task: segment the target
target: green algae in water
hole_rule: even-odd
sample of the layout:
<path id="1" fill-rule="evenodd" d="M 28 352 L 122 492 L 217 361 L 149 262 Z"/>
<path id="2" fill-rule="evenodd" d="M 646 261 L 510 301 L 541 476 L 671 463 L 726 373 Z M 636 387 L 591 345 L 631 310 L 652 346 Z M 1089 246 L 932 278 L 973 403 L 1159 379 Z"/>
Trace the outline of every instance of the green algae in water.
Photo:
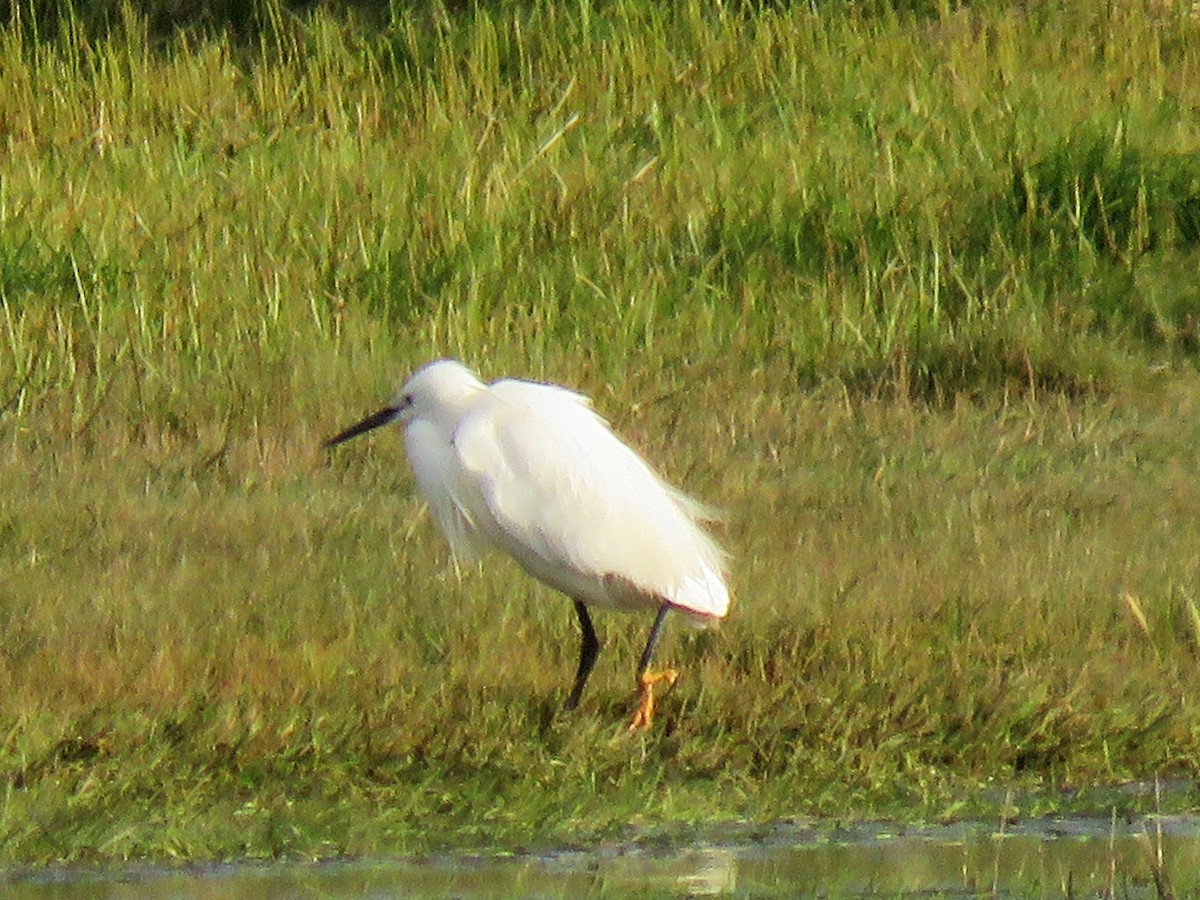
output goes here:
<path id="1" fill-rule="evenodd" d="M 0 876 L 0 890 L 10 898 L 177 897 L 243 898 L 311 892 L 329 896 L 395 895 L 414 896 L 578 895 L 643 893 L 700 896 L 822 892 L 830 896 L 927 895 L 956 897 L 981 895 L 1092 895 L 1150 897 L 1200 890 L 1200 816 L 1151 816 L 1129 821 L 1099 818 L 1046 818 L 999 827 L 993 822 L 966 822 L 943 825 L 903 826 L 876 823 L 839 826 L 794 823 L 717 829 L 682 846 L 658 841 L 608 845 L 594 849 L 493 857 L 477 855 L 316 863 L 226 864 L 176 868 L 149 865 L 96 868 L 72 867 L 14 870 Z"/>

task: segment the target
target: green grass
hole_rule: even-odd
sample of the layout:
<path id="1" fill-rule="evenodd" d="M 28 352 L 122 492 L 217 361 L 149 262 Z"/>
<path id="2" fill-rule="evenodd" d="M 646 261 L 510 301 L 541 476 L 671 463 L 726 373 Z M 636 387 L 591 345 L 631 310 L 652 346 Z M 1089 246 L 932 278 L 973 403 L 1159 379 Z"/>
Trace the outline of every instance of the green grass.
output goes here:
<path id="1" fill-rule="evenodd" d="M 1197 567 L 1200 447 L 1198 332 L 1200 20 L 1153 3 L 1065 3 L 1029 14 L 996 5 L 894 12 L 852 5 L 748 11 L 622 2 L 421 11 L 370 30 L 320 11 L 302 19 L 270 6 L 256 42 L 199 33 L 163 39 L 132 16 L 104 37 L 69 19 L 51 33 L 10 25 L 0 43 L 0 713 L 0 862 L 143 857 L 324 856 L 588 841 L 596 836 L 741 818 L 998 815 L 1006 790 L 1029 791 L 1021 815 L 1060 807 L 1059 787 L 1090 789 L 1159 773 L 1194 777 L 1199 746 Z M 644 620 L 603 616 L 606 649 L 580 711 L 560 714 L 577 641 L 570 605 L 499 560 L 457 574 L 415 500 L 398 441 L 385 435 L 325 457 L 319 441 L 384 398 L 415 363 L 454 354 L 492 375 L 538 376 L 576 385 L 673 479 L 728 513 L 719 534 L 733 554 L 734 614 L 717 634 L 672 634 L 660 650 L 685 670 L 650 736 L 621 736 Z"/>

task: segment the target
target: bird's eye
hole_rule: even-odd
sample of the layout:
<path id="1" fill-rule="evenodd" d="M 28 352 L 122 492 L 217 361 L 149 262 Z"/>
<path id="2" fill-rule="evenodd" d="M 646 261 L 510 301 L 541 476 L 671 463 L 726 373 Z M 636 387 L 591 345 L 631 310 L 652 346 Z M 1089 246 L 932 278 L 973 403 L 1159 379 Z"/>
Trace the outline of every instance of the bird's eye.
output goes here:
<path id="1" fill-rule="evenodd" d="M 412 406 L 413 402 L 413 398 L 411 394 L 406 394 L 401 397 L 398 407 L 399 410 L 404 410 Z"/>

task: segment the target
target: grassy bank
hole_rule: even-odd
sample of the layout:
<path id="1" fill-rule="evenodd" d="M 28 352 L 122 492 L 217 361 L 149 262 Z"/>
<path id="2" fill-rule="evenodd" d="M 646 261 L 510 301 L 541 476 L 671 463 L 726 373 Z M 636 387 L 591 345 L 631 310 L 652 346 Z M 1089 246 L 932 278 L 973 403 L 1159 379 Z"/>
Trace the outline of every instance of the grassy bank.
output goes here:
<path id="1" fill-rule="evenodd" d="M 1196 20 L 1152 4 L 1069 4 L 1031 13 L 996 4 L 926 15 L 829 9 L 750 13 L 621 3 L 500 12 L 420 13 L 370 31 L 327 15 L 275 15 L 254 46 L 208 35 L 162 41 L 133 19 L 103 41 L 76 23 L 49 35 L 10 25 L 0 44 L 0 689 L 0 852 L 4 861 L 144 856 L 325 855 L 580 841 L 616 831 L 746 817 L 1035 813 L 1065 801 L 1056 794 L 1005 806 L 1008 790 L 1082 788 L 1163 774 L 1194 776 L 1198 734 L 1197 494 L 1200 189 Z M 720 534 L 734 555 L 735 614 L 718 634 L 673 634 L 661 649 L 686 671 L 647 738 L 619 736 L 645 621 L 605 616 L 606 649 L 580 712 L 559 714 L 577 640 L 568 604 L 498 561 L 458 577 L 415 501 L 397 441 L 385 435 L 326 459 L 319 440 L 386 397 L 413 364 L 449 353 L 493 375 L 522 374 L 575 384 L 675 480 L 728 512 Z"/>

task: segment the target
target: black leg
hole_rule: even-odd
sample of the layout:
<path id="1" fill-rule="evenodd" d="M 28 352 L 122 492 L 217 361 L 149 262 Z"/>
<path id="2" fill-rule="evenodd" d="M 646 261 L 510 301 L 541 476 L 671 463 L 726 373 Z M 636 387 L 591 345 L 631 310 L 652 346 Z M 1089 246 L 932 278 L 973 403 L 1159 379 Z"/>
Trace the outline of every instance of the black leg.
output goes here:
<path id="1" fill-rule="evenodd" d="M 664 603 L 660 608 L 649 635 L 638 665 L 637 676 L 639 682 L 649 666 L 653 652 L 662 630 L 666 615 L 670 609 L 670 605 Z"/>
<path id="2" fill-rule="evenodd" d="M 574 603 L 581 630 L 581 639 L 579 663 L 573 688 L 565 706 L 567 710 L 575 709 L 579 703 L 585 684 L 594 665 L 600 648 L 600 644 L 585 604 L 575 599 Z"/>

